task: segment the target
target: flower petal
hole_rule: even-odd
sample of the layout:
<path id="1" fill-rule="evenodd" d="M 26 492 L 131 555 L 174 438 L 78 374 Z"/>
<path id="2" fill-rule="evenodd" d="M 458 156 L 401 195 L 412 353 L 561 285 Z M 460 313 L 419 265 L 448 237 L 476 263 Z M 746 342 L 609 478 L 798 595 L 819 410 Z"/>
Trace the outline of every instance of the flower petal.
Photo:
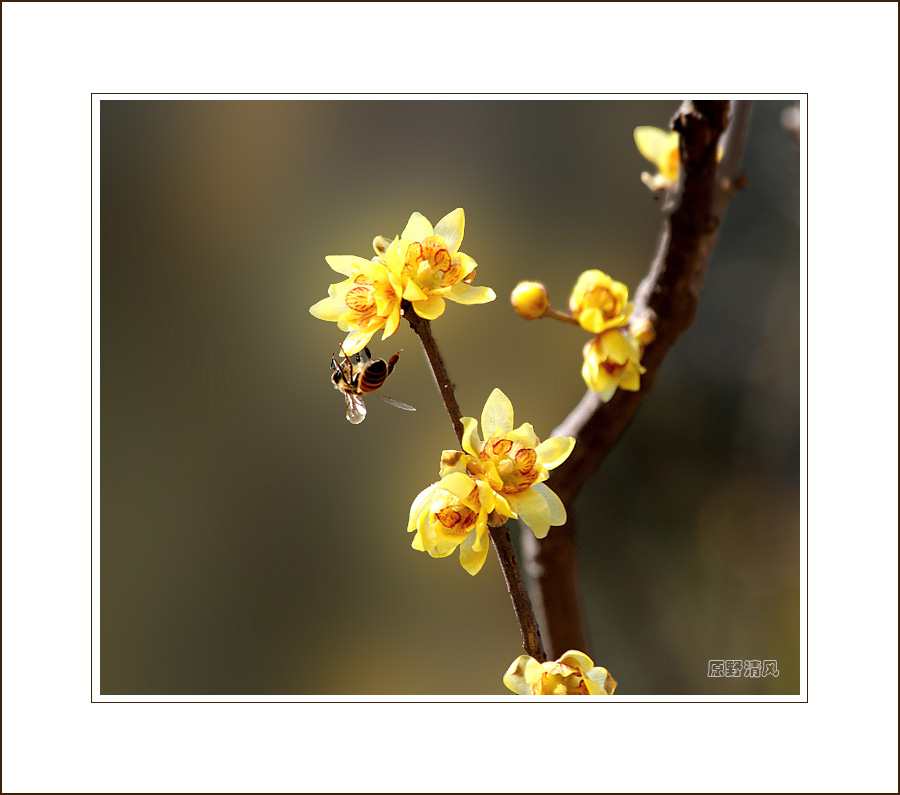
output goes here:
<path id="1" fill-rule="evenodd" d="M 478 426 L 477 422 L 474 418 L 466 417 L 462 417 L 461 422 L 463 429 L 462 445 L 464 450 L 471 455 L 478 456 L 482 450 L 483 444 L 478 433 Z"/>
<path id="2" fill-rule="evenodd" d="M 586 673 L 595 667 L 592 659 L 582 652 L 575 650 L 570 650 L 558 659 L 559 663 L 567 665 L 580 671 Z"/>
<path id="3" fill-rule="evenodd" d="M 361 271 L 362 267 L 369 265 L 369 260 L 353 255 L 330 255 L 325 257 L 327 264 L 335 271 L 348 277 L 352 277 Z"/>
<path id="4" fill-rule="evenodd" d="M 552 469 L 557 467 L 567 459 L 573 450 L 576 440 L 572 437 L 552 437 L 539 444 L 536 448 L 537 458 L 538 463 L 542 464 L 547 469 Z"/>
<path id="5" fill-rule="evenodd" d="M 399 327 L 400 315 L 400 306 L 399 301 L 387 317 L 382 338 L 385 339 L 395 333 Z"/>
<path id="6" fill-rule="evenodd" d="M 524 423 L 518 428 L 512 430 L 505 434 L 506 438 L 520 443 L 525 447 L 533 449 L 538 445 L 538 438 L 535 433 L 533 427 L 530 423 Z"/>
<path id="7" fill-rule="evenodd" d="M 475 538 L 471 548 L 478 553 L 489 544 L 489 532 L 487 522 L 487 516 L 483 511 L 476 520 Z"/>
<path id="8" fill-rule="evenodd" d="M 422 551 L 431 551 L 437 543 L 437 538 L 433 524 L 430 515 L 430 503 L 428 503 L 425 510 L 420 513 L 417 522 L 417 534 L 413 541 L 413 548 Z"/>
<path id="9" fill-rule="evenodd" d="M 623 364 L 631 358 L 638 359 L 640 355 L 637 343 L 631 335 L 619 329 L 610 329 L 598 337 L 598 344 L 605 355 L 605 358 L 617 364 Z"/>
<path id="10" fill-rule="evenodd" d="M 471 503 L 470 496 L 477 487 L 472 477 L 466 473 L 460 472 L 454 472 L 446 476 L 437 484 L 439 488 L 444 490 L 452 494 L 458 498 L 464 503 Z"/>
<path id="11" fill-rule="evenodd" d="M 566 522 L 567 514 L 564 506 L 560 498 L 544 483 L 540 482 L 532 485 L 531 489 L 535 491 L 543 497 L 549 510 L 551 526 L 561 526 Z"/>
<path id="12" fill-rule="evenodd" d="M 537 539 L 545 538 L 549 531 L 551 515 L 550 510 L 543 495 L 537 491 L 537 487 L 533 486 L 520 494 L 508 495 L 508 501 L 511 506 L 518 514 L 520 520 L 527 524 Z"/>
<path id="13" fill-rule="evenodd" d="M 502 432 L 512 430 L 514 413 L 513 405 L 506 395 L 499 389 L 495 388 L 490 395 L 483 409 L 481 420 L 482 431 L 486 440 L 498 431 Z"/>
<path id="14" fill-rule="evenodd" d="M 455 551 L 457 544 L 454 542 L 443 541 L 438 543 L 436 546 L 428 550 L 429 556 L 436 558 L 441 558 L 449 556 Z"/>
<path id="15" fill-rule="evenodd" d="M 420 241 L 433 234 L 434 230 L 428 219 L 416 211 L 411 216 L 404 230 L 401 235 L 401 240 L 409 240 Z"/>
<path id="16" fill-rule="evenodd" d="M 308 309 L 311 315 L 319 319 L 333 322 L 337 322 L 342 314 L 347 310 L 346 304 L 342 301 L 331 297 L 327 297 L 319 301 Z"/>
<path id="17" fill-rule="evenodd" d="M 513 661 L 503 678 L 504 685 L 514 692 L 520 695 L 532 695 L 531 682 L 541 676 L 543 672 L 543 668 L 537 660 L 528 655 L 521 655 Z"/>
<path id="18" fill-rule="evenodd" d="M 602 314 L 598 308 L 594 307 L 587 307 L 582 310 L 578 316 L 578 321 L 582 328 L 592 333 L 598 333 L 604 329 L 604 319 Z"/>
<path id="19" fill-rule="evenodd" d="M 600 394 L 600 397 L 603 402 L 609 401 L 617 389 L 617 381 L 609 376 L 605 370 L 597 366 L 597 362 L 592 358 L 585 358 L 582 368 L 582 376 L 589 390 Z"/>
<path id="20" fill-rule="evenodd" d="M 596 667 L 584 673 L 584 680 L 590 695 L 612 695 L 615 691 L 617 684 L 616 680 L 608 673 L 607 669 L 600 667 Z"/>
<path id="21" fill-rule="evenodd" d="M 495 491 L 494 496 L 494 510 L 499 514 L 508 518 L 519 518 L 517 514 L 505 497 Z"/>
<path id="22" fill-rule="evenodd" d="M 449 474 L 457 472 L 465 474 L 467 470 L 468 456 L 460 450 L 443 450 L 440 462 L 440 473 L 442 478 Z"/>
<path id="23" fill-rule="evenodd" d="M 465 305 L 483 304 L 495 300 L 496 294 L 491 288 L 480 286 L 472 286 L 463 282 L 458 282 L 446 296 L 447 299 Z"/>
<path id="24" fill-rule="evenodd" d="M 634 139 L 638 149 L 645 158 L 659 167 L 660 162 L 666 157 L 671 150 L 673 145 L 678 148 L 678 133 L 665 131 L 659 128 L 648 126 L 639 126 L 634 129 Z"/>
<path id="25" fill-rule="evenodd" d="M 463 238 L 464 230 L 464 210 L 461 208 L 457 208 L 440 220 L 434 228 L 434 234 L 442 236 L 451 254 L 455 254 L 458 250 Z"/>
<path id="26" fill-rule="evenodd" d="M 413 301 L 412 306 L 416 313 L 421 317 L 429 320 L 438 318 L 443 314 L 445 307 L 445 300 L 439 296 L 432 296 L 424 301 Z"/>
<path id="27" fill-rule="evenodd" d="M 418 285 L 414 281 L 410 280 L 407 284 L 403 291 L 403 299 L 410 301 L 422 301 L 427 300 L 427 296 Z"/>
<path id="28" fill-rule="evenodd" d="M 410 509 L 410 516 L 407 531 L 411 532 L 415 530 L 420 516 L 427 508 L 431 500 L 431 495 L 434 488 L 434 483 L 432 485 L 421 491 L 414 500 Z"/>
<path id="29" fill-rule="evenodd" d="M 345 354 L 349 356 L 361 350 L 366 346 L 377 329 L 377 328 L 365 330 L 359 329 L 351 331 L 345 339 L 342 346 Z"/>
<path id="30" fill-rule="evenodd" d="M 473 531 L 466 537 L 460 545 L 460 562 L 462 566 L 469 574 L 473 576 L 479 572 L 483 566 L 486 560 L 489 547 L 489 543 L 484 543 L 479 550 L 474 549 L 474 542 L 477 534 Z"/>

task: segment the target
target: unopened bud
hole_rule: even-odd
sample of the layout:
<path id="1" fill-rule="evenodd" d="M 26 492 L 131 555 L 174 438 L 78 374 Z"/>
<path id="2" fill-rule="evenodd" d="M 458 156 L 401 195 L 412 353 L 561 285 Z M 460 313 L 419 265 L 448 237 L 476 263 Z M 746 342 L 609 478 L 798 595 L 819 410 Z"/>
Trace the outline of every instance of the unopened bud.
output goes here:
<path id="1" fill-rule="evenodd" d="M 631 320 L 629 329 L 633 337 L 643 346 L 647 346 L 655 339 L 656 333 L 652 323 L 647 317 L 639 317 Z"/>
<path id="2" fill-rule="evenodd" d="M 549 306 L 548 296 L 545 286 L 538 282 L 520 282 L 513 290 L 511 296 L 511 302 L 517 313 L 525 319 L 536 319 L 544 316 Z"/>

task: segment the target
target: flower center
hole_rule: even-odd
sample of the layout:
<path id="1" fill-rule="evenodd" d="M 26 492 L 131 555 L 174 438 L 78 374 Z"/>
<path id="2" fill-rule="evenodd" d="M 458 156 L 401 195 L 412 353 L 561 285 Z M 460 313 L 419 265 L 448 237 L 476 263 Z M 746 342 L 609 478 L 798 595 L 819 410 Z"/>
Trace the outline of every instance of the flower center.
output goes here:
<path id="1" fill-rule="evenodd" d="M 618 378 L 624 372 L 627 366 L 627 362 L 622 364 L 617 364 L 609 360 L 607 360 L 601 364 L 602 367 L 611 378 Z"/>
<path id="2" fill-rule="evenodd" d="M 454 261 L 442 238 L 437 236 L 430 236 L 419 242 L 412 242 L 406 251 L 405 268 L 423 289 L 435 290 L 445 287 L 451 287 L 458 282 L 462 275 L 462 267 Z"/>
<path id="3" fill-rule="evenodd" d="M 589 694 L 586 684 L 581 673 L 567 665 L 557 663 L 548 670 L 534 683 L 533 688 L 535 694 L 550 695 L 565 695 L 570 694 L 585 695 Z"/>
<path id="4" fill-rule="evenodd" d="M 352 310 L 364 316 L 375 313 L 375 304 L 374 289 L 368 285 L 354 287 L 345 295 L 345 304 Z"/>
<path id="5" fill-rule="evenodd" d="M 501 494 L 516 494 L 527 490 L 538 478 L 540 474 L 535 450 L 524 446 L 519 442 L 503 437 L 496 438 L 492 437 L 485 444 L 480 456 L 481 460 L 493 460 L 503 484 Z"/>
<path id="6" fill-rule="evenodd" d="M 453 504 L 440 509 L 435 514 L 443 529 L 444 535 L 452 537 L 466 537 L 476 522 L 476 514 L 470 509 L 460 504 Z"/>

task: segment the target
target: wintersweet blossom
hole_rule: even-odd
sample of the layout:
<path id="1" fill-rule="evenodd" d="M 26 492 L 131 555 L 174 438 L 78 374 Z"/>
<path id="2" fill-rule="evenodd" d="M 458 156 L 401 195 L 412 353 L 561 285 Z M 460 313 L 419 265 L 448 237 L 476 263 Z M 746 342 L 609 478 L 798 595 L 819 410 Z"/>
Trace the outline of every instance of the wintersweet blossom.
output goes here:
<path id="1" fill-rule="evenodd" d="M 664 130 L 650 126 L 640 126 L 634 129 L 634 139 L 640 153 L 657 167 L 658 173 L 652 175 L 646 171 L 641 174 L 641 181 L 653 191 L 673 189 L 678 179 L 680 167 L 680 137 L 678 132 Z M 725 152 L 720 144 L 717 149 L 717 159 L 720 163 Z"/>
<path id="2" fill-rule="evenodd" d="M 400 244 L 396 239 L 387 248 L 384 259 L 377 256 L 370 260 L 350 255 L 331 255 L 326 257 L 326 261 L 333 270 L 347 277 L 344 281 L 330 285 L 328 297 L 314 304 L 309 310 L 312 315 L 320 319 L 337 323 L 342 331 L 349 332 L 342 346 L 344 352 L 349 356 L 363 349 L 378 330 L 383 329 L 383 339 L 393 334 L 399 326 L 402 290 L 402 278 L 399 267 L 390 267 L 387 262 L 396 263 Z"/>
<path id="3" fill-rule="evenodd" d="M 638 149 L 643 156 L 657 167 L 658 173 L 653 175 L 646 172 L 641 173 L 641 180 L 652 190 L 672 189 L 677 181 L 680 167 L 679 134 L 674 131 L 667 131 L 651 126 L 640 126 L 634 129 L 634 139 Z"/>
<path id="4" fill-rule="evenodd" d="M 481 426 L 485 439 L 479 437 L 477 420 L 463 416 L 463 448 L 469 456 L 466 462 L 469 470 L 480 480 L 487 483 L 496 494 L 503 497 L 514 512 L 514 516 L 527 524 L 537 538 L 545 538 L 551 526 L 560 526 L 566 522 L 566 511 L 559 497 L 543 483 L 549 476 L 549 470 L 561 465 L 569 456 L 576 441 L 571 437 L 553 437 L 541 443 L 528 422 L 513 430 L 514 411 L 511 402 L 502 391 L 494 388 L 483 409 Z"/>
<path id="5" fill-rule="evenodd" d="M 617 328 L 609 330 L 597 336 L 585 345 L 583 352 L 584 356 L 582 375 L 586 384 L 591 391 L 599 393 L 602 401 L 608 402 L 618 387 L 630 391 L 638 391 L 640 387 L 640 375 L 647 371 L 640 363 L 642 350 L 638 340 L 626 330 Z"/>
<path id="6" fill-rule="evenodd" d="M 472 287 L 477 265 L 472 258 L 458 250 L 463 237 L 464 211 L 460 208 L 445 216 L 434 229 L 426 218 L 417 212 L 412 214 L 402 235 L 391 241 L 380 235 L 372 243 L 377 255 L 370 260 L 351 255 L 327 256 L 326 261 L 333 269 L 348 278 L 330 286 L 328 296 L 309 308 L 310 313 L 320 319 L 336 323 L 348 335 L 342 347 L 348 356 L 363 349 L 377 331 L 383 330 L 383 339 L 391 335 L 398 329 L 402 301 L 408 301 L 420 318 L 433 319 L 444 313 L 445 299 L 464 304 L 480 304 L 495 300 L 496 294 L 488 287 Z"/>
<path id="7" fill-rule="evenodd" d="M 613 279 L 601 270 L 592 269 L 584 272 L 579 276 L 570 298 L 570 309 L 582 328 L 595 334 L 600 333 L 608 329 L 626 325 L 633 310 L 633 304 L 628 301 L 628 290 L 626 285 Z"/>
<path id="8" fill-rule="evenodd" d="M 505 517 L 511 516 L 513 512 L 504 498 L 494 493 L 487 483 L 477 480 L 466 471 L 465 457 L 457 451 L 445 451 L 442 461 L 441 480 L 422 491 L 412 503 L 407 532 L 417 531 L 412 543 L 414 549 L 427 552 L 433 557 L 447 557 L 459 546 L 461 566 L 473 576 L 481 570 L 487 557 L 490 542 L 488 521 L 493 511 Z"/>
<path id="9" fill-rule="evenodd" d="M 415 312 L 421 317 L 434 320 L 444 312 L 446 299 L 462 304 L 483 304 L 494 300 L 497 296 L 491 288 L 472 286 L 477 265 L 476 261 L 459 250 L 464 234 L 464 210 L 458 208 L 440 220 L 435 227 L 420 213 L 413 213 L 400 237 L 401 246 L 397 253 L 403 261 L 391 262 L 391 268 L 402 268 L 403 286 L 402 297 L 411 303 Z"/>
<path id="10" fill-rule="evenodd" d="M 555 661 L 542 663 L 527 655 L 522 655 L 514 661 L 504 676 L 503 681 L 508 688 L 519 695 L 612 695 L 615 691 L 617 683 L 604 667 L 595 667 L 592 659 L 580 651 L 570 650 Z"/>

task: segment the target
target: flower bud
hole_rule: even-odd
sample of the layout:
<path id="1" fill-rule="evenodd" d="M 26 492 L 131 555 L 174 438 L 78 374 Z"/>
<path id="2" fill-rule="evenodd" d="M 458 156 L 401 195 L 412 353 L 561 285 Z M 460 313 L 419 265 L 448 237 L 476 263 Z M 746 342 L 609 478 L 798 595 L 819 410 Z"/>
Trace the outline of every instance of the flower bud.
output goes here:
<path id="1" fill-rule="evenodd" d="M 650 344 L 655 339 L 656 333 L 652 322 L 646 317 L 642 316 L 637 318 L 632 319 L 629 329 L 633 337 L 644 347 Z"/>
<path id="2" fill-rule="evenodd" d="M 549 301 L 545 286 L 538 282 L 520 282 L 514 289 L 511 296 L 511 302 L 517 313 L 525 319 L 535 319 L 543 317 L 549 307 Z"/>

